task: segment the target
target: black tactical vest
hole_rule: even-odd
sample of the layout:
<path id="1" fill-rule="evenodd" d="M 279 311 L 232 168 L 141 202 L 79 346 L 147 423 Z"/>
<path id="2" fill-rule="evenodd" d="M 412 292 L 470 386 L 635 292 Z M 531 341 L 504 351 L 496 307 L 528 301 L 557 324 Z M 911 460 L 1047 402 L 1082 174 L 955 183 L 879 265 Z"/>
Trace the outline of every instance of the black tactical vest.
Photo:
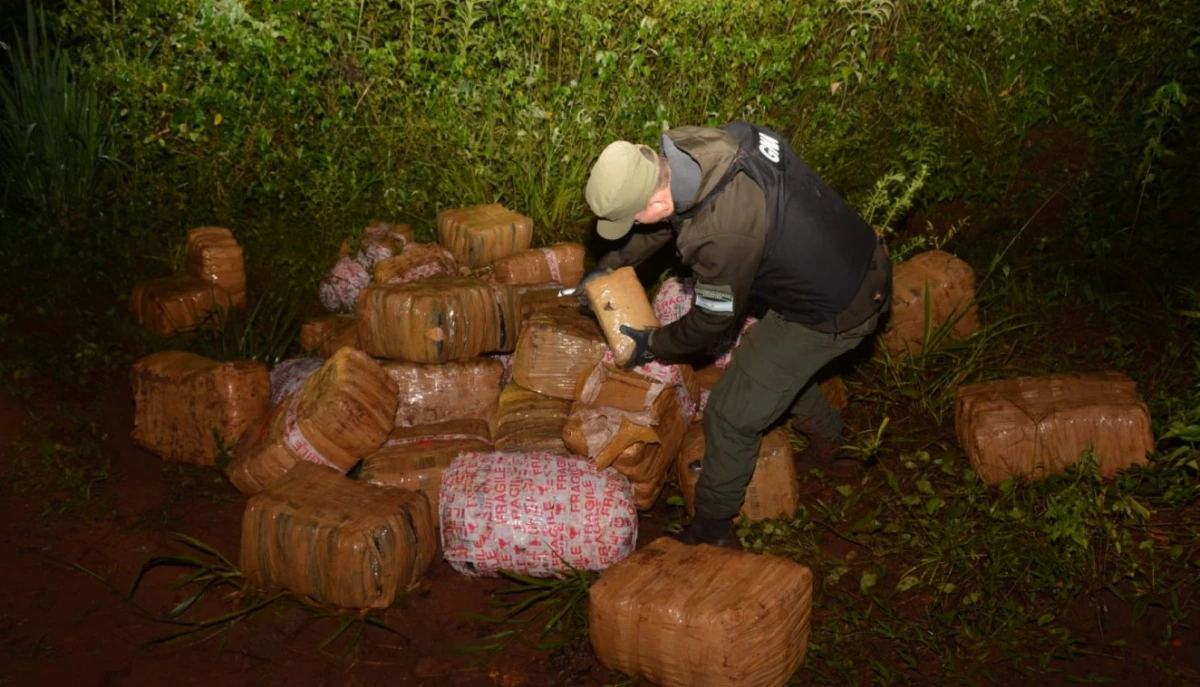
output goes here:
<path id="1" fill-rule="evenodd" d="M 747 174 L 763 189 L 767 200 L 769 227 L 762 258 L 749 296 L 755 311 L 775 310 L 787 320 L 802 323 L 829 332 L 844 331 L 860 324 L 877 311 L 890 293 L 890 267 L 875 231 L 791 149 L 785 138 L 769 130 L 744 122 L 732 122 L 722 128 L 738 142 L 738 151 L 732 164 L 711 194 L 679 215 L 682 220 L 693 216 L 720 194 L 739 171 Z"/>

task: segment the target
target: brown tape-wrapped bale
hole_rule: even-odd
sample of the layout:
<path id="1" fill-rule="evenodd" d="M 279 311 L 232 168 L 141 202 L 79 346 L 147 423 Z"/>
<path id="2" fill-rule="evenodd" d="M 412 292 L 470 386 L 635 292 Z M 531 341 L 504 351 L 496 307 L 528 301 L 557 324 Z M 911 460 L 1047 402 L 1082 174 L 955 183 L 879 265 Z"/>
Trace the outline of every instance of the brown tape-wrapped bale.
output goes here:
<path id="1" fill-rule="evenodd" d="M 233 307 L 244 307 L 246 303 L 246 280 L 243 251 L 228 228 L 221 227 L 200 227 L 189 231 L 187 237 L 187 255 L 188 271 L 190 275 L 223 288 L 229 294 Z"/>
<path id="2" fill-rule="evenodd" d="M 533 221 L 529 218 L 511 211 L 499 204 L 488 204 L 444 211 L 438 214 L 438 241 L 453 253 L 460 264 L 475 270 L 490 265 L 498 259 L 530 248 L 533 231 Z"/>
<path id="3" fill-rule="evenodd" d="M 1136 383 L 1120 373 L 1062 374 L 1001 380 L 958 388 L 955 410 L 956 433 L 976 472 L 985 482 L 996 483 L 1009 478 L 1036 479 L 1059 473 L 1079 461 L 1084 450 L 1090 445 L 1099 461 L 1101 474 L 1107 478 L 1132 465 L 1144 465 L 1154 445 L 1149 408 L 1137 398 Z"/>
<path id="4" fill-rule="evenodd" d="M 531 451 L 560 452 L 566 450 L 563 441 L 563 430 L 568 418 L 571 402 L 524 389 L 511 382 L 501 393 L 497 427 L 494 444 L 497 450 L 509 452 Z"/>
<path id="5" fill-rule="evenodd" d="M 635 502 L 640 510 L 648 510 L 652 508 L 661 492 L 671 468 L 675 461 L 687 430 L 687 421 L 680 406 L 678 394 L 668 390 L 657 398 L 651 411 L 655 421 L 654 428 L 658 441 L 628 447 L 617 456 L 611 465 L 627 477 L 634 487 Z"/>
<path id="6" fill-rule="evenodd" d="M 361 292 L 357 305 L 359 347 L 374 356 L 420 363 L 440 363 L 467 360 L 488 352 L 511 351 L 515 345 L 520 329 L 520 297 L 511 286 L 488 283 L 477 279 L 453 277 L 435 277 L 430 279 L 398 285 L 372 284 Z"/>
<path id="7" fill-rule="evenodd" d="M 357 321 L 353 316 L 341 315 L 330 315 L 307 321 L 301 325 L 299 336 L 300 347 L 305 353 L 327 358 L 344 346 L 357 347 Z"/>
<path id="8" fill-rule="evenodd" d="M 809 569 L 788 559 L 710 546 L 687 546 L 664 536 L 607 570 L 589 590 L 589 634 L 596 657 L 604 667 L 644 678 L 663 687 L 779 687 L 787 683 L 803 662 L 809 634 L 812 602 L 812 575 Z"/>
<path id="9" fill-rule="evenodd" d="M 248 429 L 240 441 L 227 473 L 232 483 L 244 493 L 252 495 L 268 487 L 284 475 L 298 462 L 305 460 L 323 464 L 345 473 L 363 457 L 378 449 L 393 428 L 397 403 L 397 386 L 379 364 L 362 352 L 353 348 L 342 348 L 326 361 L 323 367 L 308 378 L 302 389 Z"/>
<path id="10" fill-rule="evenodd" d="M 763 436 L 753 475 L 740 513 L 752 521 L 792 517 L 799 505 L 799 485 L 792 451 L 786 430 L 780 426 Z M 705 447 L 703 423 L 695 422 L 684 437 L 675 465 L 686 509 L 690 516 L 695 514 L 694 502 L 695 488 L 701 473 Z"/>
<path id="11" fill-rule="evenodd" d="M 214 430 L 231 447 L 253 422 L 267 413 L 270 395 L 269 373 L 263 364 L 249 361 L 221 363 L 187 352 L 168 351 L 153 354 L 135 362 L 130 373 L 135 409 L 132 437 L 134 443 L 160 456 L 165 460 L 214 465 L 217 452 Z"/>
<path id="12" fill-rule="evenodd" d="M 580 312 L 581 308 L 578 298 L 574 296 L 558 296 L 558 287 L 556 287 L 551 289 L 525 291 L 521 291 L 522 331 L 528 324 L 528 320 L 534 313 L 546 310 L 569 310 Z"/>
<path id="13" fill-rule="evenodd" d="M 447 249 L 435 243 L 411 243 L 404 246 L 401 252 L 377 263 L 374 268 L 374 280 L 379 283 L 388 284 L 399 284 L 426 279 L 436 276 L 457 276 L 459 268 L 456 259 Z"/>
<path id="14" fill-rule="evenodd" d="M 190 275 L 177 275 L 172 277 L 141 282 L 135 285 L 131 296 L 130 307 L 137 321 L 152 332 L 161 336 L 169 336 L 175 333 L 191 331 L 199 326 L 212 326 L 219 320 L 216 310 L 227 311 L 234 306 L 229 293 L 219 286 Z"/>
<path id="15" fill-rule="evenodd" d="M 425 493 L 375 486 L 351 480 L 333 471 L 302 461 L 270 488 L 249 499 L 243 516 L 240 561 L 246 580 L 255 587 L 266 589 L 285 588 L 321 602 L 348 608 L 385 608 L 418 584 L 439 553 L 432 509 Z"/>
<path id="16" fill-rule="evenodd" d="M 482 358 L 467 361 L 432 365 L 409 363 L 384 363 L 386 373 L 397 383 L 398 400 L 394 427 L 413 427 L 459 420 L 479 420 L 485 424 L 486 436 L 490 439 L 495 432 L 504 370 L 503 364 L 495 359 Z"/>
<path id="17" fill-rule="evenodd" d="M 883 339 L 888 349 L 894 353 L 920 353 L 925 343 L 926 313 L 926 291 L 928 290 L 931 333 L 953 320 L 950 339 L 961 339 L 978 331 L 980 326 L 975 298 L 975 273 L 969 264 L 944 251 L 929 251 L 915 256 L 893 269 L 893 297 L 890 316 Z"/>
<path id="18" fill-rule="evenodd" d="M 530 285 L 553 284 L 569 287 L 575 287 L 583 278 L 585 251 L 583 245 L 572 243 L 561 243 L 546 248 L 523 251 L 496 260 L 493 266 L 495 281 L 517 285 Z"/>
<path id="19" fill-rule="evenodd" d="M 445 425 L 420 428 L 427 434 L 390 438 L 388 442 L 377 451 L 364 459 L 360 479 L 374 485 L 401 488 L 424 493 L 433 509 L 433 517 L 437 526 L 439 491 L 443 472 L 460 453 L 469 452 L 485 453 L 491 449 L 490 442 L 483 441 L 482 437 L 471 438 L 466 434 L 460 434 L 461 429 Z"/>
<path id="20" fill-rule="evenodd" d="M 514 380 L 524 388 L 559 398 L 570 399 L 574 397 L 580 376 L 600 361 L 608 347 L 594 319 L 579 312 L 578 308 L 553 308 L 534 313 L 526 322 L 514 352 L 513 367 Z"/>
<path id="21" fill-rule="evenodd" d="M 609 407 L 632 412 L 640 412 L 649 408 L 659 396 L 667 390 L 667 385 L 663 382 L 633 370 L 626 370 L 610 363 L 602 362 L 593 366 L 592 370 L 579 378 L 574 399 L 591 406 Z"/>
<path id="22" fill-rule="evenodd" d="M 618 365 L 624 365 L 632 354 L 635 346 L 633 340 L 619 331 L 623 324 L 639 330 L 658 328 L 660 324 L 634 269 L 630 267 L 623 267 L 610 274 L 595 278 L 584 287 L 593 311 L 598 319 Z"/>

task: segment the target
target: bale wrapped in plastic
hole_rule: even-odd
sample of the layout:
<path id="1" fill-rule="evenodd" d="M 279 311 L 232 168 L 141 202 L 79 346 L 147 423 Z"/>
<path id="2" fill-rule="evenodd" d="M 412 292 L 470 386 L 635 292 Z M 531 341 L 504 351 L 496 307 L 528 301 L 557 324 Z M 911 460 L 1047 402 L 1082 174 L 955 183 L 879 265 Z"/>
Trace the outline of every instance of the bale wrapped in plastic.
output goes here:
<path id="1" fill-rule="evenodd" d="M 357 307 L 358 339 L 361 348 L 374 356 L 420 363 L 441 363 L 471 359 L 488 352 L 511 351 L 515 346 L 520 326 L 520 297 L 512 287 L 471 278 L 451 277 L 435 277 L 425 280 L 397 285 L 372 284 L 363 291 Z"/>
<path id="2" fill-rule="evenodd" d="M 800 493 L 793 453 L 786 430 L 780 426 L 763 436 L 752 478 L 740 513 L 751 521 L 793 517 L 799 505 Z M 697 422 L 687 431 L 676 461 L 676 469 L 686 510 L 690 516 L 695 514 L 694 502 L 695 488 L 703 469 L 705 442 L 702 422 Z"/>
<path id="3" fill-rule="evenodd" d="M 160 336 L 168 336 L 182 332 L 189 332 L 204 326 L 215 326 L 234 304 L 228 293 L 220 287 L 190 275 L 177 275 L 172 277 L 143 281 L 135 285 L 131 296 L 130 307 L 137 321 L 151 332 Z"/>
<path id="4" fill-rule="evenodd" d="M 524 388 L 559 398 L 573 399 L 581 375 L 601 360 L 608 347 L 594 319 L 580 312 L 578 308 L 555 308 L 537 312 L 529 317 L 518 340 L 513 359 L 515 381 Z"/>
<path id="5" fill-rule="evenodd" d="M 608 274 L 596 278 L 585 284 L 586 295 L 614 354 L 616 363 L 623 366 L 634 352 L 635 344 L 631 338 L 620 332 L 621 326 L 627 325 L 632 328 L 642 330 L 657 328 L 660 324 L 633 267 L 623 267 Z"/>
<path id="6" fill-rule="evenodd" d="M 812 602 L 812 574 L 808 568 L 784 558 L 710 546 L 688 546 L 664 536 L 608 569 L 589 590 L 589 635 L 597 659 L 604 667 L 644 678 L 661 687 L 780 687 L 786 684 L 803 662 L 809 637 Z"/>
<path id="7" fill-rule="evenodd" d="M 600 363 L 588 374 L 581 376 L 575 399 L 588 405 L 613 407 L 636 412 L 651 407 L 658 395 L 669 388 L 679 396 L 680 405 L 687 422 L 691 421 L 696 413 L 699 391 L 692 368 L 688 365 L 671 365 L 656 361 L 627 370 L 615 365 L 612 350 L 606 352 Z"/>
<path id="8" fill-rule="evenodd" d="M 578 296 L 558 296 L 559 289 L 555 287 L 544 289 L 535 289 L 521 292 L 522 330 L 528 325 L 528 321 L 534 313 L 545 310 L 560 310 L 564 309 L 578 312 L 582 312 Z"/>
<path id="9" fill-rule="evenodd" d="M 329 311 L 335 313 L 345 313 L 354 311 L 360 293 L 371 283 L 371 277 L 367 268 L 360 262 L 350 257 L 344 257 L 339 259 L 326 275 L 319 286 L 318 294 L 321 304 Z"/>
<path id="10" fill-rule="evenodd" d="M 224 289 L 229 295 L 233 307 L 244 307 L 246 303 L 246 279 L 243 250 L 237 242 L 228 228 L 220 227 L 199 227 L 189 231 L 187 237 L 187 267 L 190 275 Z"/>
<path id="11" fill-rule="evenodd" d="M 945 326 L 951 327 L 948 339 L 961 339 L 977 332 L 980 326 L 975 296 L 975 273 L 968 263 L 946 252 L 937 250 L 921 253 L 896 266 L 893 271 L 893 295 L 890 314 L 883 338 L 886 347 L 894 354 L 918 354 L 923 349 L 926 337 L 926 300 L 928 297 L 930 334 Z"/>
<path id="12" fill-rule="evenodd" d="M 593 459 L 598 469 L 612 466 L 628 478 L 633 485 L 636 505 L 641 510 L 650 510 L 660 494 L 683 441 L 690 418 L 685 418 L 677 392 L 669 390 L 658 395 L 649 409 L 634 413 L 613 408 L 588 406 L 576 402 L 563 432 L 563 441 L 569 450 Z"/>
<path id="13" fill-rule="evenodd" d="M 247 361 L 221 363 L 187 352 L 167 351 L 146 356 L 133 364 L 130 374 L 135 410 L 132 434 L 133 443 L 168 460 L 214 466 L 218 448 L 216 436 L 220 436 L 225 444 L 231 446 L 252 423 L 267 412 L 270 392 L 270 382 L 266 367 L 260 363 Z"/>
<path id="14" fill-rule="evenodd" d="M 439 506 L 444 557 L 457 571 L 474 576 L 495 576 L 504 570 L 537 577 L 559 576 L 574 570 L 602 571 L 631 553 L 636 543 L 638 520 L 629 481 L 613 469 L 600 472 L 587 460 L 566 454 L 501 451 L 460 455 L 443 474 Z"/>
<path id="15" fill-rule="evenodd" d="M 493 273 L 496 281 L 515 285 L 554 285 L 564 287 L 573 287 L 579 284 L 584 275 L 585 250 L 582 245 L 574 243 L 561 243 L 545 248 L 523 251 L 497 259 L 493 265 Z"/>
<path id="16" fill-rule="evenodd" d="M 309 377 L 302 388 L 253 425 L 243 434 L 227 473 L 233 485 L 245 494 L 252 495 L 268 487 L 284 475 L 299 461 L 309 461 L 344 473 L 383 444 L 393 427 L 397 402 L 396 384 L 375 361 L 357 349 L 343 348 L 326 361 L 322 368 Z"/>
<path id="17" fill-rule="evenodd" d="M 563 428 L 567 423 L 571 402 L 524 389 L 514 383 L 510 383 L 502 391 L 499 404 L 497 426 L 493 441 L 497 449 L 508 451 L 541 451 L 545 452 L 564 451 Z"/>
<path id="18" fill-rule="evenodd" d="M 240 561 L 246 579 L 252 586 L 264 589 L 284 588 L 321 602 L 352 609 L 387 608 L 401 595 L 417 586 L 439 553 L 432 507 L 425 493 L 375 486 L 351 480 L 333 471 L 301 461 L 274 485 L 249 499 L 243 516 Z"/>
<path id="19" fill-rule="evenodd" d="M 374 268 L 374 278 L 377 283 L 390 284 L 401 284 L 437 276 L 458 276 L 459 267 L 455 258 L 447 249 L 435 243 L 409 243 L 400 253 L 387 258 L 377 263 Z"/>
<path id="20" fill-rule="evenodd" d="M 296 358 L 283 361 L 273 367 L 270 372 L 270 406 L 274 408 L 301 389 L 308 378 L 323 366 L 325 361 L 321 358 Z"/>
<path id="21" fill-rule="evenodd" d="M 1009 478 L 1036 479 L 1063 472 L 1068 466 L 1078 463 L 1089 446 L 1098 459 L 1101 476 L 1110 477 L 1132 465 L 1144 465 L 1155 444 L 1148 407 L 1138 399 L 1135 381 L 1121 374 L 1111 372 L 1092 374 L 1060 374 L 992 381 L 958 388 L 954 417 L 957 437 L 977 473 L 987 483 L 998 483 Z"/>
<path id="22" fill-rule="evenodd" d="M 443 211 L 438 214 L 438 241 L 453 253 L 461 265 L 474 269 L 492 265 L 496 260 L 515 253 L 529 249 L 532 241 L 533 223 L 530 218 L 511 211 L 499 204 L 487 204 Z"/>
<path id="23" fill-rule="evenodd" d="M 500 361 L 487 358 L 477 358 L 469 361 L 427 365 L 412 363 L 384 363 L 384 370 L 397 383 L 398 401 L 394 425 L 398 428 L 432 425 L 457 420 L 479 420 L 484 424 L 486 438 L 490 441 L 496 429 L 502 387 L 503 366 Z"/>
<path id="24" fill-rule="evenodd" d="M 305 322 L 300 326 L 299 339 L 301 350 L 310 354 L 326 358 L 344 346 L 357 347 L 357 320 L 351 315 L 330 315 Z"/>

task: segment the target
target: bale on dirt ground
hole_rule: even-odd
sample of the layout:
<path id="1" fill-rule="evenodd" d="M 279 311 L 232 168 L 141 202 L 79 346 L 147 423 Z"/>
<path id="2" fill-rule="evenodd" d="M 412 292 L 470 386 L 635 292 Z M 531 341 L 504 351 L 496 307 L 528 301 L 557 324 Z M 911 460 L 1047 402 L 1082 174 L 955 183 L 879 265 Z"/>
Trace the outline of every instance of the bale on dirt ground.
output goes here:
<path id="1" fill-rule="evenodd" d="M 453 277 L 435 277 L 430 279 L 398 285 L 371 284 L 362 293 L 357 304 L 358 340 L 361 348 L 373 356 L 419 363 L 439 363 L 468 360 L 487 352 L 512 351 L 520 329 L 520 297 L 511 286 L 489 283 L 477 279 Z"/>
<path id="2" fill-rule="evenodd" d="M 130 308 L 137 322 L 158 336 L 169 336 L 178 332 L 189 332 L 202 325 L 215 325 L 220 318 L 219 311 L 228 312 L 233 306 L 233 301 L 229 293 L 219 286 L 190 275 L 185 274 L 145 281 L 135 284 L 131 295 Z"/>
<path id="3" fill-rule="evenodd" d="M 785 428 L 779 427 L 763 436 L 752 478 L 747 488 L 741 514 L 755 522 L 767 519 L 792 518 L 800 503 L 799 483 L 794 461 L 794 456 Z M 676 471 L 688 515 L 694 515 L 695 488 L 703 468 L 705 440 L 702 422 L 696 422 L 687 432 L 676 461 Z"/>
<path id="4" fill-rule="evenodd" d="M 1148 406 L 1137 398 L 1136 382 L 1124 375 L 1112 372 L 1092 374 L 1063 374 L 992 381 L 958 388 L 955 409 L 956 434 L 977 473 L 987 483 L 997 483 L 1009 478 L 1036 479 L 1059 473 L 1079 462 L 1084 451 L 1090 446 L 1098 459 L 1101 474 L 1107 478 L 1132 465 L 1145 465 L 1154 443 Z"/>
<path id="5" fill-rule="evenodd" d="M 471 576 L 496 576 L 503 570 L 539 577 L 558 576 L 574 570 L 602 571 L 631 553 L 636 543 L 638 520 L 631 487 L 626 477 L 612 470 L 599 472 L 585 459 L 554 452 L 503 452 L 464 454 L 457 458 L 443 474 L 440 498 L 441 535 L 445 559 L 458 571 Z"/>
<path id="6" fill-rule="evenodd" d="M 246 307 L 246 279 L 243 250 L 237 242 L 228 228 L 220 227 L 200 227 L 189 231 L 187 237 L 187 267 L 190 275 L 224 289 L 229 295 L 233 307 Z"/>
<path id="7" fill-rule="evenodd" d="M 582 313 L 577 306 L 573 308 L 556 308 L 543 310 L 533 314 L 525 323 L 514 353 L 514 380 L 526 389 L 563 399 L 573 399 L 581 375 L 601 360 L 608 346 L 594 319 Z"/>
<path id="8" fill-rule="evenodd" d="M 134 443 L 170 461 L 214 465 L 218 449 L 214 432 L 230 447 L 248 426 L 267 412 L 270 393 L 269 375 L 264 364 L 248 361 L 220 363 L 188 352 L 168 351 L 146 356 L 133 364 L 130 374 L 135 410 L 132 438 Z"/>
<path id="9" fill-rule="evenodd" d="M 585 251 L 583 245 L 572 243 L 561 243 L 545 248 L 523 251 L 496 260 L 493 266 L 493 273 L 496 281 L 520 286 L 551 284 L 563 287 L 574 287 L 581 281 L 584 275 Z"/>
<path id="10" fill-rule="evenodd" d="M 309 354 L 327 358 L 343 346 L 358 347 L 357 322 L 353 315 L 329 315 L 304 322 L 300 327 L 299 340 L 301 350 Z"/>
<path id="11" fill-rule="evenodd" d="M 425 429 L 427 434 L 407 436 L 393 436 L 378 450 L 364 459 L 360 476 L 362 481 L 379 486 L 387 486 L 425 493 L 434 509 L 435 525 L 440 525 L 437 507 L 443 473 L 456 457 L 464 453 L 485 453 L 491 450 L 491 445 L 480 437 L 471 438 L 469 434 L 462 434 L 456 429 L 440 426 Z"/>
<path id="12" fill-rule="evenodd" d="M 568 418 L 571 402 L 525 389 L 514 383 L 510 383 L 503 390 L 500 397 L 497 426 L 494 443 L 497 449 L 510 452 L 531 451 L 553 452 L 566 450 L 563 441 L 563 430 Z"/>
<path id="13" fill-rule="evenodd" d="M 812 574 L 808 568 L 783 558 L 709 546 L 687 546 L 664 536 L 610 568 L 589 589 L 589 636 L 597 658 L 604 667 L 644 678 L 662 687 L 779 687 L 785 685 L 803 662 L 809 634 L 812 599 Z"/>
<path id="14" fill-rule="evenodd" d="M 598 320 L 615 357 L 616 364 L 623 366 L 634 352 L 635 344 L 631 338 L 620 332 L 620 327 L 624 325 L 641 330 L 658 328 L 660 324 L 634 269 L 630 267 L 623 267 L 609 274 L 595 278 L 584 287 L 592 309 Z"/>
<path id="15" fill-rule="evenodd" d="M 478 420 L 484 424 L 484 434 L 490 442 L 496 431 L 504 370 L 501 361 L 489 358 L 479 358 L 467 361 L 438 364 L 425 364 L 394 362 L 384 363 L 383 368 L 396 383 L 398 391 L 398 400 L 394 426 L 398 428 L 408 428 L 460 420 Z"/>
<path id="16" fill-rule="evenodd" d="M 917 354 L 922 351 L 926 338 L 926 299 L 928 293 L 930 334 L 945 326 L 951 327 L 948 340 L 961 339 L 976 333 L 980 327 L 977 306 L 975 302 L 975 274 L 970 265 L 948 253 L 936 250 L 921 253 L 896 266 L 893 271 L 893 295 L 891 311 L 883 338 L 884 343 L 893 354 Z"/>
<path id="17" fill-rule="evenodd" d="M 424 494 L 407 490 L 375 486 L 351 480 L 338 473 L 310 463 L 299 462 L 276 484 L 249 499 L 243 516 L 240 561 L 247 582 L 260 589 L 287 589 L 321 602 L 352 609 L 387 608 L 401 595 L 417 586 L 437 556 L 438 546 L 430 503 Z"/>
<path id="18" fill-rule="evenodd" d="M 511 211 L 499 204 L 488 204 L 443 211 L 438 214 L 438 241 L 455 255 L 459 263 L 473 269 L 483 268 L 506 256 L 529 249 L 532 241 L 533 223 L 530 218 Z"/>
<path id="19" fill-rule="evenodd" d="M 343 348 L 326 361 L 323 367 L 307 379 L 302 389 L 248 428 L 239 441 L 234 458 L 227 471 L 230 481 L 245 494 L 252 495 L 268 487 L 289 471 L 297 462 L 308 461 L 345 473 L 363 457 L 378 449 L 393 428 L 398 395 L 395 383 L 376 361 L 357 349 Z"/>
<path id="20" fill-rule="evenodd" d="M 437 276 L 457 276 L 459 272 L 458 264 L 454 256 L 445 248 L 435 243 L 410 243 L 405 246 L 401 252 L 377 263 L 374 268 L 374 279 L 377 283 L 388 284 L 401 284 Z"/>

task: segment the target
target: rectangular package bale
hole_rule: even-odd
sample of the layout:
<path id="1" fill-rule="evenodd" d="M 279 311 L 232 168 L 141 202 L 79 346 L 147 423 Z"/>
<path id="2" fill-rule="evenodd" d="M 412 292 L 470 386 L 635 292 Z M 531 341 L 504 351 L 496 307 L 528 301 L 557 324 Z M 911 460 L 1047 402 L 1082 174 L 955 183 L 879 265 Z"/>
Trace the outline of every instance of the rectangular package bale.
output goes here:
<path id="1" fill-rule="evenodd" d="M 134 285 L 129 306 L 136 320 L 150 331 L 161 336 L 169 336 L 178 332 L 189 332 L 201 326 L 214 326 L 219 319 L 216 314 L 218 310 L 227 311 L 234 306 L 228 292 L 214 284 L 190 275 L 178 275 L 171 277 L 144 281 Z"/>
<path id="2" fill-rule="evenodd" d="M 270 379 L 266 367 L 259 362 L 243 361 L 220 363 L 189 352 L 167 351 L 146 356 L 133 364 L 130 374 L 135 410 L 132 438 L 135 444 L 160 456 L 165 460 L 214 466 L 218 448 L 214 431 L 231 447 L 249 425 L 267 413 L 270 396 Z"/>
<path id="3" fill-rule="evenodd" d="M 511 211 L 499 204 L 488 204 L 443 211 L 438 214 L 438 241 L 455 255 L 459 263 L 473 269 L 479 269 L 490 265 L 500 258 L 529 249 L 532 241 L 533 223 L 530 218 Z"/>
<path id="4" fill-rule="evenodd" d="M 220 287 L 228 293 L 233 307 L 246 307 L 246 280 L 243 250 L 237 242 L 229 229 L 222 227 L 200 227 L 189 231 L 187 237 L 187 257 L 188 273 L 192 276 Z"/>
<path id="5" fill-rule="evenodd" d="M 391 362 L 383 365 L 385 371 L 396 383 L 399 394 L 394 427 L 402 428 L 436 424 L 459 420 L 480 420 L 484 425 L 485 435 L 490 442 L 496 428 L 504 367 L 500 361 L 489 358 L 480 358 L 466 361 L 438 364 L 424 364 Z"/>
<path id="6" fill-rule="evenodd" d="M 576 296 L 559 296 L 557 287 L 550 289 L 544 289 L 521 291 L 522 332 L 528 325 L 529 318 L 535 313 L 546 310 L 569 310 L 577 312 L 581 312 L 581 306 L 579 300 Z"/>
<path id="7" fill-rule="evenodd" d="M 249 499 L 243 516 L 240 560 L 247 582 L 261 589 L 285 588 L 321 602 L 352 609 L 386 608 L 404 593 L 416 587 L 439 554 L 431 504 L 425 494 L 409 490 L 375 486 L 351 480 L 335 472 L 310 463 L 299 462 L 277 483 Z"/>
<path id="8" fill-rule="evenodd" d="M 584 287 L 592 309 L 598 319 L 608 342 L 613 351 L 617 365 L 624 365 L 633 353 L 635 345 L 632 339 L 619 331 L 624 324 L 639 330 L 658 328 L 660 324 L 634 269 L 630 267 L 623 267 L 610 274 L 595 278 Z"/>
<path id="9" fill-rule="evenodd" d="M 531 315 L 525 323 L 514 352 L 513 365 L 514 380 L 526 389 L 563 399 L 573 399 L 581 375 L 600 361 L 608 347 L 594 319 L 582 313 L 576 308 L 547 309 Z"/>
<path id="10" fill-rule="evenodd" d="M 360 347 L 373 356 L 422 363 L 441 363 L 472 359 L 483 353 L 512 350 L 518 337 L 520 325 L 520 296 L 511 286 L 485 282 L 477 279 L 453 277 L 436 277 L 398 285 L 372 284 L 362 291 L 357 302 L 358 338 Z"/>
<path id="11" fill-rule="evenodd" d="M 247 429 L 238 443 L 234 458 L 227 470 L 231 483 L 245 494 L 252 495 L 268 487 L 282 477 L 298 462 L 309 461 L 343 473 L 351 469 L 363 457 L 378 449 L 393 428 L 398 395 L 395 383 L 377 362 L 355 348 L 342 348 L 326 361 L 322 368 L 310 376 L 299 391 Z"/>
<path id="12" fill-rule="evenodd" d="M 1093 374 L 1062 374 L 1001 380 L 959 387 L 955 407 L 956 435 L 976 471 L 985 482 L 996 483 L 1009 478 L 1036 479 L 1059 473 L 1079 461 L 1083 452 L 1090 446 L 1099 460 L 1101 474 L 1107 478 L 1132 465 L 1144 465 L 1154 445 L 1149 408 L 1137 398 L 1136 383 L 1125 375 L 1112 372 Z"/>
<path id="13" fill-rule="evenodd" d="M 709 546 L 688 546 L 664 536 L 608 569 L 589 590 L 589 636 L 598 661 L 609 669 L 642 677 L 661 687 L 782 687 L 801 666 L 806 652 L 812 604 L 812 575 L 810 569 L 785 558 Z"/>
<path id="14" fill-rule="evenodd" d="M 665 382 L 641 373 L 636 370 L 627 370 L 608 362 L 602 362 L 595 365 L 586 376 L 581 376 L 576 388 L 575 399 L 589 406 L 608 407 L 636 413 L 649 409 L 668 386 Z"/>
<path id="15" fill-rule="evenodd" d="M 977 332 L 980 326 L 975 296 L 975 272 L 966 262 L 946 252 L 937 250 L 921 253 L 896 266 L 893 271 L 893 296 L 890 313 L 883 338 L 884 343 L 893 354 L 919 354 L 923 348 L 926 336 L 926 299 L 928 294 L 930 334 L 945 326 L 951 327 L 949 339 L 961 339 Z"/>
<path id="16" fill-rule="evenodd" d="M 375 265 L 373 273 L 375 282 L 386 284 L 399 284 L 426 279 L 437 276 L 458 276 L 459 268 L 456 259 L 447 249 L 436 243 L 409 243 L 398 253 L 382 260 Z"/>
<path id="17" fill-rule="evenodd" d="M 364 459 L 360 476 L 362 481 L 379 486 L 387 486 L 421 492 L 426 495 L 434 511 L 435 526 L 438 518 L 439 491 L 443 472 L 457 456 L 463 453 L 482 453 L 491 450 L 491 443 L 482 437 L 462 433 L 462 428 L 439 425 L 430 427 L 413 428 L 423 430 L 425 434 L 391 437 L 380 449 Z"/>
<path id="18" fill-rule="evenodd" d="M 353 315 L 330 315 L 307 321 L 301 325 L 299 336 L 300 347 L 307 354 L 328 358 L 340 348 L 344 346 L 357 347 L 358 342 L 357 331 L 357 322 Z"/>
<path id="19" fill-rule="evenodd" d="M 799 484 L 792 451 L 786 430 L 781 426 L 763 435 L 752 479 L 747 487 L 746 497 L 740 513 L 755 522 L 767 519 L 790 518 L 795 514 L 800 502 Z M 675 465 L 685 507 L 689 515 L 695 515 L 694 501 L 696 484 L 702 472 L 705 447 L 703 422 L 695 422 L 684 438 Z"/>
<path id="20" fill-rule="evenodd" d="M 498 450 L 509 452 L 537 451 L 548 452 L 561 452 L 566 450 L 563 441 L 563 429 L 567 421 L 571 402 L 524 389 L 514 383 L 510 383 L 503 390 L 500 398 L 497 427 L 494 444 Z"/>
<path id="21" fill-rule="evenodd" d="M 498 282 L 524 286 L 534 285 L 551 284 L 563 287 L 575 287 L 584 277 L 584 265 L 585 251 L 582 245 L 574 243 L 561 243 L 545 248 L 523 251 L 497 259 L 493 266 L 494 277 Z"/>

